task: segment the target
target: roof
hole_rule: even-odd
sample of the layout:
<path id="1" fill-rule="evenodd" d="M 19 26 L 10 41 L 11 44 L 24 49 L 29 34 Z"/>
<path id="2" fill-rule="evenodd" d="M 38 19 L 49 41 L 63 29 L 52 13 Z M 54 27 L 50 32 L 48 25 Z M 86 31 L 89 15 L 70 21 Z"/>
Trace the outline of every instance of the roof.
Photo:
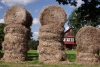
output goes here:
<path id="1" fill-rule="evenodd" d="M 71 30 L 72 29 L 73 29 L 72 25 L 71 28 L 70 26 L 68 30 L 64 32 L 64 34 Z"/>
<path id="2" fill-rule="evenodd" d="M 64 36 L 64 38 L 74 38 L 74 36 Z"/>

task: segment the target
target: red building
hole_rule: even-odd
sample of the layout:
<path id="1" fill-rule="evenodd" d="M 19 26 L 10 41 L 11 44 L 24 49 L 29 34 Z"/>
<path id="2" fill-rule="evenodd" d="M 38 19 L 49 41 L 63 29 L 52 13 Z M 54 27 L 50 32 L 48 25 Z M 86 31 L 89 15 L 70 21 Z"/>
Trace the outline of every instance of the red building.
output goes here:
<path id="1" fill-rule="evenodd" d="M 72 27 L 70 27 L 66 32 L 65 30 L 64 37 L 64 48 L 67 49 L 73 49 L 74 46 L 76 46 L 75 39 L 75 38 L 72 31 Z"/>

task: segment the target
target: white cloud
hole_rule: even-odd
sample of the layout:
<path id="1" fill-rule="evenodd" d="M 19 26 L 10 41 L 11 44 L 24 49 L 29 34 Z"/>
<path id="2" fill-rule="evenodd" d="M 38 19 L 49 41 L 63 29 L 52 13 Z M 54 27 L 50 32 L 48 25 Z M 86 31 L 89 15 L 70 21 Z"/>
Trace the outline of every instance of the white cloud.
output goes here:
<path id="1" fill-rule="evenodd" d="M 77 7 L 81 6 L 81 4 L 85 3 L 81 0 L 77 0 Z M 75 7 L 70 5 L 68 5 L 73 8 Z"/>
<path id="2" fill-rule="evenodd" d="M 4 23 L 4 19 L 0 19 L 0 23 Z"/>
<path id="3" fill-rule="evenodd" d="M 33 34 L 38 36 L 38 32 L 33 32 Z"/>
<path id="4" fill-rule="evenodd" d="M 0 5 L 0 9 L 3 9 L 2 5 L 1 7 Z"/>
<path id="5" fill-rule="evenodd" d="M 2 0 L 1 2 L 9 6 L 18 5 L 27 5 L 27 4 L 35 2 L 37 0 Z"/>
<path id="6" fill-rule="evenodd" d="M 39 22 L 38 18 L 33 18 L 33 24 L 38 24 Z"/>
<path id="7" fill-rule="evenodd" d="M 33 39 L 36 40 L 38 39 L 38 32 L 33 32 Z"/>
<path id="8" fill-rule="evenodd" d="M 81 0 L 77 0 L 77 7 L 81 6 L 81 4 L 85 3 Z"/>

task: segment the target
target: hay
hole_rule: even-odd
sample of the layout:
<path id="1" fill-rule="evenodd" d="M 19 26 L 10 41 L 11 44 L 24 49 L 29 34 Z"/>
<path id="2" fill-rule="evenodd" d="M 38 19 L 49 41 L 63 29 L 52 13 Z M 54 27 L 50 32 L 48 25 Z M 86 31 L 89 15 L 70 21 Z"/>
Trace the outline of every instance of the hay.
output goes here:
<path id="1" fill-rule="evenodd" d="M 88 53 L 79 52 L 77 55 L 78 55 L 77 58 L 76 62 L 78 63 L 76 64 L 85 65 L 99 65 L 100 63 L 100 58 L 98 54 Z"/>
<path id="2" fill-rule="evenodd" d="M 18 24 L 19 25 L 15 24 L 11 24 L 6 26 L 4 32 L 5 30 L 6 35 L 5 33 L 4 42 L 2 43 L 3 51 L 4 49 L 4 54 L 3 58 L 5 61 L 6 62 L 18 62 L 25 61 L 27 57 L 27 52 L 28 48 L 26 47 L 28 47 L 27 42 L 28 44 L 28 38 L 27 40 L 28 36 L 28 32 L 29 32 L 27 28 L 25 28 L 25 26 Z"/>
<path id="3" fill-rule="evenodd" d="M 30 32 L 29 31 L 29 29 L 24 26 L 20 24 L 11 24 L 7 25 L 4 29 L 4 33 L 17 33 L 22 34 Z"/>
<path id="4" fill-rule="evenodd" d="M 40 27 L 39 32 L 39 38 L 46 41 L 51 41 L 52 40 L 57 41 L 61 41 L 62 40 L 64 36 L 63 37 L 64 32 L 61 31 L 64 31 L 64 28 L 60 26 L 56 25 L 56 26 L 55 28 L 54 24 L 50 24 L 52 25 L 44 25 Z M 59 29 L 59 30 L 58 31 L 58 29 Z M 59 34 L 58 35 L 58 33 L 59 33 Z"/>
<path id="5" fill-rule="evenodd" d="M 64 42 L 52 41 L 53 42 L 49 41 L 46 41 L 39 39 L 39 45 L 43 47 L 48 47 L 52 48 L 56 50 L 64 50 L 63 43 L 64 45 Z M 57 47 L 54 47 L 55 46 Z"/>
<path id="6" fill-rule="evenodd" d="M 9 8 L 6 12 L 4 16 L 4 20 L 5 24 L 12 24 L 13 23 L 25 25 L 26 27 L 30 27 L 30 26 L 32 23 L 33 18 L 32 17 L 30 13 L 28 12 L 30 11 L 28 11 L 24 8 L 20 6 L 13 6 Z"/>
<path id="7" fill-rule="evenodd" d="M 63 8 L 58 5 L 51 5 L 46 7 L 41 11 L 39 19 L 41 24 L 42 25 L 46 25 L 55 23 L 56 24 L 62 26 L 64 25 L 67 19 L 65 18 L 67 18 L 66 13 Z"/>
<path id="8" fill-rule="evenodd" d="M 88 65 L 96 65 L 100 64 L 99 50 L 100 48 L 99 46 L 100 42 L 100 31 L 94 27 L 90 26 L 86 26 L 86 27 L 81 28 L 76 35 L 76 39 L 77 49 L 77 58 L 76 62 L 77 64 Z"/>
<path id="9" fill-rule="evenodd" d="M 44 63 L 49 64 L 60 63 L 64 62 L 62 63 L 66 62 L 67 65 L 68 61 L 66 58 L 66 55 L 64 49 L 64 44 L 63 39 L 64 35 L 63 37 L 64 33 L 64 25 L 66 21 L 66 14 L 65 12 L 60 6 L 56 5 L 52 5 L 47 7 L 41 12 L 40 17 L 40 22 L 42 26 L 39 28 L 39 44 L 38 48 L 39 56 L 39 60 L 43 62 Z"/>
<path id="10" fill-rule="evenodd" d="M 62 30 L 63 32 L 64 30 L 64 28 L 62 26 L 58 25 L 55 26 L 55 24 L 48 24 L 50 25 L 45 25 L 40 27 L 39 30 L 41 32 L 45 32 L 50 33 L 48 32 L 56 34 L 59 33 L 63 34 Z M 58 29 L 59 29 L 59 30 L 58 31 Z"/>
<path id="11" fill-rule="evenodd" d="M 65 61 L 66 60 L 66 56 L 65 55 L 67 54 L 64 55 L 62 55 L 62 52 L 64 53 L 65 51 L 64 51 L 64 48 L 63 45 L 65 44 L 63 43 L 63 34 L 61 35 L 61 33 L 59 34 L 59 33 L 52 33 L 52 32 L 51 33 L 49 32 L 48 34 L 47 32 L 41 32 L 39 31 L 39 46 L 38 46 L 38 51 L 39 51 L 39 60 L 45 63 L 51 63 L 52 64 L 52 62 L 61 62 L 61 61 Z M 59 53 L 61 51 L 61 53 L 60 54 L 58 54 L 58 56 L 56 56 L 57 55 L 57 53 Z M 54 51 L 52 55 L 52 51 Z M 42 50 L 44 51 L 41 53 Z M 54 55 L 55 53 L 56 55 Z M 63 56 L 65 56 L 64 58 Z M 58 52 L 55 52 L 58 51 Z M 53 61 L 51 62 L 51 61 Z M 62 32 L 63 32 L 63 31 Z M 48 49 L 48 50 L 47 49 Z M 61 56 L 60 55 L 61 55 Z M 46 57 L 45 57 L 46 56 Z M 58 58 L 57 58 L 58 57 Z"/>
<path id="12" fill-rule="evenodd" d="M 5 40 L 9 41 L 13 43 L 18 42 L 16 43 L 20 42 L 19 43 L 23 42 L 27 42 L 27 36 L 22 36 L 24 35 L 20 36 L 22 35 L 19 36 L 13 35 L 10 33 L 9 33 L 5 35 L 4 40 Z"/>
<path id="13" fill-rule="evenodd" d="M 44 61 L 44 63 L 49 63 L 47 62 L 52 63 L 56 63 L 60 61 L 65 61 L 66 59 L 65 60 L 66 56 L 66 55 L 64 51 L 62 50 L 53 49 L 49 47 L 50 48 L 44 47 L 42 49 L 42 46 L 37 47 L 42 50 L 39 50 L 40 55 L 39 53 L 39 59 L 40 61 Z"/>
<path id="14" fill-rule="evenodd" d="M 5 36 L 4 37 L 4 43 L 3 41 L 2 45 L 4 52 L 4 54 L 2 59 L 6 61 L 4 62 L 21 62 L 26 60 L 27 58 L 28 44 L 27 46 L 28 42 L 28 39 L 29 35 L 28 35 L 30 32 L 30 27 L 32 23 L 33 18 L 32 17 L 30 13 L 24 8 L 20 6 L 13 6 L 7 10 L 4 17 L 5 24 L 7 25 L 4 29 Z"/>
<path id="15" fill-rule="evenodd" d="M 44 32 L 42 33 L 43 32 L 39 33 L 39 38 L 45 41 L 49 41 L 53 40 L 56 41 L 60 41 L 64 38 L 63 37 L 61 34 L 57 34 Z"/>

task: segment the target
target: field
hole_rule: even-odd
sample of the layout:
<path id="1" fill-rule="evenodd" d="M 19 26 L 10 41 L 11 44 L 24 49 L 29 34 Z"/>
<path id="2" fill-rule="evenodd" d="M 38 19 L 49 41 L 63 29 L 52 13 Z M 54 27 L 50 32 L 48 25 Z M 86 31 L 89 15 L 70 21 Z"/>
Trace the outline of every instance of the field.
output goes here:
<path id="1" fill-rule="evenodd" d="M 61 65 L 59 64 L 53 65 L 49 65 L 43 64 L 43 63 L 38 61 L 38 54 L 36 50 L 32 50 L 28 51 L 28 61 L 19 63 L 5 63 L 4 61 L 0 60 L 0 67 L 100 67 L 100 66 L 87 66 L 77 65 L 73 63 L 74 64 L 68 64 L 70 65 L 66 64 Z M 67 59 L 68 58 L 70 62 L 75 62 L 76 58 L 76 51 L 74 50 L 68 50 L 66 51 L 67 55 Z"/>

